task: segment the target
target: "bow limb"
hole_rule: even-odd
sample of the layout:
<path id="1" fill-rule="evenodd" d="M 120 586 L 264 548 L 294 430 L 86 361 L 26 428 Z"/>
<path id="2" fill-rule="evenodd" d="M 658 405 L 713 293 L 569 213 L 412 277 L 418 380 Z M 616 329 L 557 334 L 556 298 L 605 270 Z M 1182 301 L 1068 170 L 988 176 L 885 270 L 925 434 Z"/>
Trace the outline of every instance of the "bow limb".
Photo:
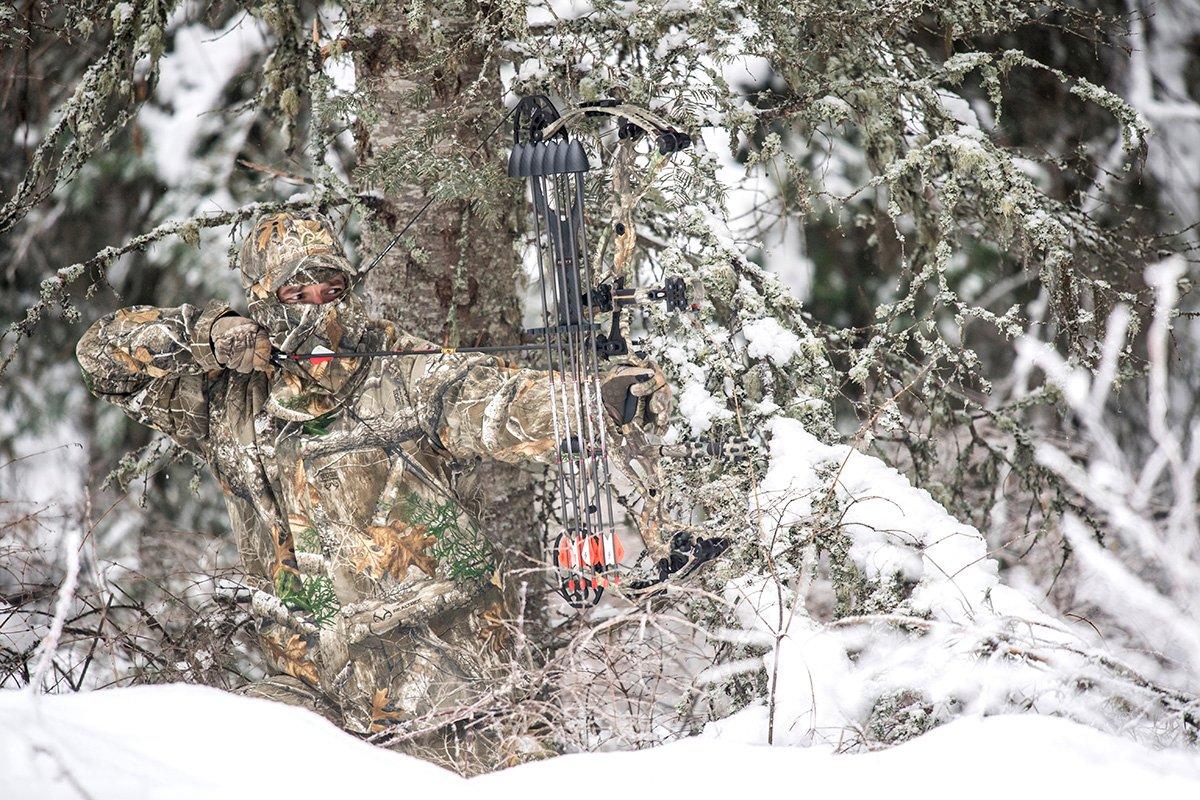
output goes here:
<path id="1" fill-rule="evenodd" d="M 661 506 L 663 495 L 663 487 L 661 459 L 647 449 L 643 448 L 628 454 L 630 471 L 640 470 L 643 474 L 639 475 L 637 482 L 643 498 L 643 505 L 634 515 L 635 525 L 649 555 L 654 559 L 662 558 L 668 554 L 669 550 L 663 531 L 663 520 Z"/>
<path id="2" fill-rule="evenodd" d="M 585 105 L 569 110 L 545 127 L 542 133 L 543 137 L 548 139 L 558 134 L 573 122 L 586 116 L 605 115 L 628 121 L 649 134 L 654 135 L 667 132 L 677 133 L 675 125 L 665 118 L 645 108 L 625 103 L 618 103 L 614 105 Z"/>
<path id="3" fill-rule="evenodd" d="M 624 139 L 616 146 L 611 165 L 611 180 L 614 197 L 611 228 L 614 245 L 612 276 L 616 281 L 636 284 L 636 260 L 637 256 L 636 209 L 652 185 L 656 173 L 667 160 L 666 156 L 653 151 L 650 166 L 637 185 L 633 178 L 636 154 L 634 140 Z M 633 446 L 627 436 L 622 438 L 619 462 L 629 467 L 624 472 L 643 500 L 640 509 L 634 510 L 635 503 L 621 502 L 629 511 L 648 554 L 655 560 L 668 556 L 669 548 L 664 535 L 661 508 L 663 493 L 663 470 L 655 448 Z M 624 360 L 635 366 L 651 366 L 649 361 L 630 349 Z M 621 314 L 618 319 L 621 337 L 629 342 L 631 336 L 629 318 Z"/>
<path id="4" fill-rule="evenodd" d="M 633 261 L 636 250 L 636 221 L 634 210 L 641 197 L 632 191 L 630 172 L 633 154 L 630 147 L 619 145 L 613 160 L 612 171 L 612 183 L 614 196 L 612 228 L 614 240 L 613 277 L 619 279 L 629 279 L 633 272 Z"/>

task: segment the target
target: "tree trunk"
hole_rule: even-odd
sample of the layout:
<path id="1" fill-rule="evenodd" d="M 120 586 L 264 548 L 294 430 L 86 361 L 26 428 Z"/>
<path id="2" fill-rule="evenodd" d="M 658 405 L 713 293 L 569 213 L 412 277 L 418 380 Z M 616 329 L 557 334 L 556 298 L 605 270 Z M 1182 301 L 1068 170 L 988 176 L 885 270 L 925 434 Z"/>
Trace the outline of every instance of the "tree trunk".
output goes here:
<path id="1" fill-rule="evenodd" d="M 440 344 L 468 346 L 520 341 L 522 316 L 517 294 L 523 278 L 513 245 L 524 206 L 514 184 L 511 197 L 500 198 L 504 213 L 485 221 L 475 202 L 436 202 L 408 231 L 416 247 L 398 244 L 371 273 L 364 288 L 373 311 L 409 332 Z M 468 168 L 503 164 L 506 153 L 500 134 L 483 141 L 502 115 L 498 65 L 476 44 L 458 45 L 451 56 L 429 66 L 432 51 L 398 8 L 363 10 L 354 22 L 364 34 L 356 56 L 357 82 L 372 100 L 376 117 L 358 130 L 359 164 L 369 169 L 396 153 L 392 148 L 407 148 L 417 160 L 427 153 L 446 153 L 456 139 L 462 151 L 473 151 L 482 141 L 482 149 L 469 159 Z M 537 523 L 531 472 L 487 461 L 477 467 L 483 528 L 512 564 L 521 563 L 520 553 L 538 557 L 541 526 Z M 422 184 L 408 183 L 387 194 L 379 212 L 364 228 L 361 251 L 367 264 L 426 203 L 436 178 Z M 476 42 L 470 30 L 479 24 L 481 8 L 469 0 L 464 5 L 448 4 L 436 12 L 445 41 Z M 450 118 L 455 125 L 413 146 L 409 140 Z"/>

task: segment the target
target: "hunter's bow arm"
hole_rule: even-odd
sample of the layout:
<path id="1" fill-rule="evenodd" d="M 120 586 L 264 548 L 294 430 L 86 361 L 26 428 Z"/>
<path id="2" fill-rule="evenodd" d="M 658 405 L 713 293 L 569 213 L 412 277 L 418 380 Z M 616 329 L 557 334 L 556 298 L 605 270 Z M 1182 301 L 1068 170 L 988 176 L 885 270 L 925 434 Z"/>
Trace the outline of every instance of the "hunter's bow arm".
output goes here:
<path id="1" fill-rule="evenodd" d="M 569 402 L 574 402 L 576 387 L 564 384 L 563 377 L 547 371 L 501 366 L 487 358 L 465 370 L 458 384 L 444 395 L 437 411 L 438 424 L 436 435 L 442 445 L 457 458 L 482 457 L 514 464 L 530 462 L 555 463 L 561 442 L 556 440 L 551 408 L 556 392 L 566 392 Z"/>
<path id="2" fill-rule="evenodd" d="M 213 322 L 231 313 L 227 304 L 214 301 L 202 308 L 187 304 L 173 308 L 135 306 L 118 310 L 102 317 L 89 328 L 77 345 L 76 355 L 89 389 L 97 397 L 120 407 L 132 418 L 170 436 L 183 447 L 195 452 L 208 430 L 208 408 L 205 389 L 209 374 L 223 369 L 214 358 L 210 337 Z"/>

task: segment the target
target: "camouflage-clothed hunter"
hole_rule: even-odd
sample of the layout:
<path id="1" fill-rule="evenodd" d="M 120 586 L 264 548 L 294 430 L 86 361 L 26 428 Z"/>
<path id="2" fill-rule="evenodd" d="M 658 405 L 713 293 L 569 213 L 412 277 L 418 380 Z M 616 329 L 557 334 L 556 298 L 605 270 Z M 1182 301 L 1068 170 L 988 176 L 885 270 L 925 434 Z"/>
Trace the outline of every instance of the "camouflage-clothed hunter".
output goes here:
<path id="1" fill-rule="evenodd" d="M 400 358 L 348 359 L 239 372 L 223 367 L 214 346 L 214 331 L 235 316 L 226 304 L 212 302 L 202 307 L 130 307 L 108 315 L 91 327 L 78 345 L 77 355 L 96 396 L 120 406 L 133 418 L 165 433 L 208 464 L 224 493 L 246 572 L 257 585 L 253 605 L 272 666 L 281 675 L 251 691 L 315 707 L 328 702 L 352 731 L 367 732 L 423 715 L 464 707 L 496 686 L 507 640 L 498 581 L 455 500 L 464 490 L 463 466 L 483 457 L 513 463 L 552 460 L 555 448 L 545 373 L 502 365 L 497 359 L 459 354 Z M 349 293 L 335 303 L 286 305 L 275 297 L 278 287 L 353 273 L 326 219 L 282 214 L 258 220 L 238 259 L 253 321 L 282 352 L 415 348 L 429 344 L 365 315 L 358 299 Z"/>

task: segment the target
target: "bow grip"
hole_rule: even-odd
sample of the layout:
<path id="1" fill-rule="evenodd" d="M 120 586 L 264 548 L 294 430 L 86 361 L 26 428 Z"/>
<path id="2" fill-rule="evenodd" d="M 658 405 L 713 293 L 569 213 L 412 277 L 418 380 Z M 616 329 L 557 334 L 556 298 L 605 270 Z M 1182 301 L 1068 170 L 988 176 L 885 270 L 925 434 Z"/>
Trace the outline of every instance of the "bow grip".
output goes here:
<path id="1" fill-rule="evenodd" d="M 632 386 L 653 376 L 652 372 L 647 371 L 639 373 L 625 375 L 606 381 L 601 388 L 602 398 L 610 416 L 622 426 L 629 424 L 635 419 L 637 413 L 639 397 L 632 393 Z"/>
<path id="2" fill-rule="evenodd" d="M 621 425 L 623 426 L 631 423 L 635 417 L 639 398 L 632 393 L 632 383 L 627 392 L 622 412 Z"/>

